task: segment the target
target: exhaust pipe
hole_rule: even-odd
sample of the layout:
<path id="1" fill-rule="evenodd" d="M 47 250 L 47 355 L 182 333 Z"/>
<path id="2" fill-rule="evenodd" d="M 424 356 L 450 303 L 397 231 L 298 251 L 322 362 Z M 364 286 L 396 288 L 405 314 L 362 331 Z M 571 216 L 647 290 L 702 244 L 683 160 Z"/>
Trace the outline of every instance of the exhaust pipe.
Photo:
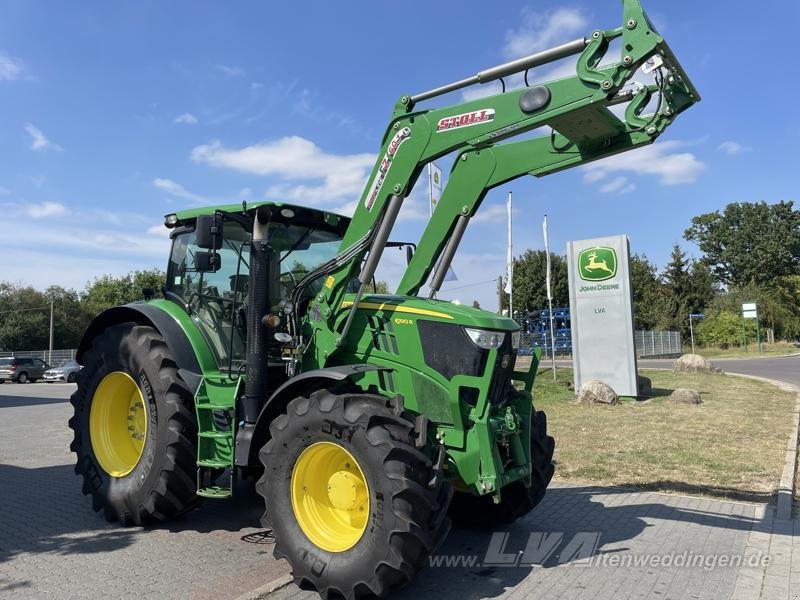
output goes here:
<path id="1" fill-rule="evenodd" d="M 267 314 L 268 304 L 269 257 L 272 251 L 268 242 L 268 227 L 271 217 L 271 211 L 266 207 L 259 207 L 255 214 L 251 244 L 249 284 L 249 304 L 247 314 L 246 380 L 243 404 L 243 419 L 245 423 L 255 423 L 265 400 L 267 385 L 267 351 L 269 331 L 261 320 Z"/>

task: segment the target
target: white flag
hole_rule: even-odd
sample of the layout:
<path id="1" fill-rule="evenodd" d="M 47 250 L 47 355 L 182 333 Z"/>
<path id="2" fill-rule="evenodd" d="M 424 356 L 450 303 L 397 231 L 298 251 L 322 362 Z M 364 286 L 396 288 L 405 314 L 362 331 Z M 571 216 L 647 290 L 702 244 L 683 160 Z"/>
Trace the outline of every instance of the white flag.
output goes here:
<path id="1" fill-rule="evenodd" d="M 547 221 L 547 215 L 544 215 L 543 228 L 544 245 L 546 256 L 546 291 L 548 300 L 552 301 L 551 288 L 551 261 L 549 251 Z"/>
<path id="2" fill-rule="evenodd" d="M 506 294 L 511 294 L 512 289 L 513 269 L 513 257 L 512 234 L 512 195 L 509 191 L 507 202 L 508 230 L 507 266 L 507 281 L 504 290 Z"/>
<path id="3" fill-rule="evenodd" d="M 428 163 L 430 207 L 430 212 L 433 213 L 437 203 L 441 197 L 442 191 L 442 174 L 440 168 L 433 162 Z"/>

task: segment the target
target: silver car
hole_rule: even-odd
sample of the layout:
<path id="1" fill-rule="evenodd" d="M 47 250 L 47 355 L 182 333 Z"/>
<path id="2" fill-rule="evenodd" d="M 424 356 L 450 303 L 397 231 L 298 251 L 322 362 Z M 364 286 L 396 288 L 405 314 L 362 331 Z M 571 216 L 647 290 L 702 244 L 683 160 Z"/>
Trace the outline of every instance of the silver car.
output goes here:
<path id="1" fill-rule="evenodd" d="M 71 383 L 75 382 L 77 378 L 77 373 L 81 370 L 82 366 L 74 360 L 65 363 L 57 367 L 49 369 L 45 372 L 43 377 L 45 381 L 50 383 L 59 381 Z"/>

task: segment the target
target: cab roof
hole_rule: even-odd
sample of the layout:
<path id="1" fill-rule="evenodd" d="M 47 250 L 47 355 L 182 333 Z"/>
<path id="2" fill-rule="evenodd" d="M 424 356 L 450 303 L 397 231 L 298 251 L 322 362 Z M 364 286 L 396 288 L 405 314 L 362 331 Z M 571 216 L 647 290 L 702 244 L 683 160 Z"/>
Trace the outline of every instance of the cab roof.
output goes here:
<path id="1" fill-rule="evenodd" d="M 314 208 L 286 203 L 270 201 L 259 201 L 255 202 L 247 202 L 246 209 L 248 213 L 261 206 L 274 207 L 279 214 L 282 209 L 288 209 L 292 211 L 302 220 L 303 215 L 319 217 L 320 214 L 325 222 L 333 227 L 345 226 L 349 224 L 350 218 L 330 211 L 321 210 Z M 191 220 L 199 216 L 212 214 L 216 211 L 223 211 L 233 213 L 241 213 L 243 209 L 242 203 L 235 204 L 223 204 L 185 209 L 165 216 L 175 215 L 179 221 Z"/>

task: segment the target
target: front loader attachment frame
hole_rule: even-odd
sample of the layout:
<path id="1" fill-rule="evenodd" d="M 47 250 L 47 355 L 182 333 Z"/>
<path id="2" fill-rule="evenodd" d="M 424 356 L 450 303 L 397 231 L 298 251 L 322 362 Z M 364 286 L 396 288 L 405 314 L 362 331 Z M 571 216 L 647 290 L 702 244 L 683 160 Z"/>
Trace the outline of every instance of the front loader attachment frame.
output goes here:
<path id="1" fill-rule="evenodd" d="M 614 29 L 593 31 L 586 37 L 482 71 L 473 76 L 414 95 L 403 95 L 396 104 L 376 162 L 336 258 L 314 270 L 299 285 L 294 297 L 299 298 L 305 283 L 324 277 L 324 285 L 313 301 L 305 329 L 293 322 L 293 333 L 308 340 L 313 336 L 317 364 L 326 365 L 342 346 L 368 281 L 372 276 L 404 200 L 427 163 L 453 152 L 458 152 L 447 187 L 397 293 L 414 295 L 429 277 L 433 266 L 444 252 L 431 286 L 435 293 L 469 220 L 475 213 L 488 190 L 528 173 L 538 177 L 652 143 L 680 113 L 701 98 L 664 39 L 659 35 L 636 0 L 623 0 L 623 25 Z M 490 82 L 577 54 L 576 75 L 441 108 L 419 109 L 420 103 L 472 85 Z M 504 141 L 544 126 L 551 128 L 551 135 L 500 145 Z M 346 316 L 342 318 L 342 301 L 354 279 L 361 285 Z M 616 62 L 603 65 L 611 41 L 621 38 L 621 54 Z M 642 83 L 633 79 L 641 67 L 653 75 L 654 83 Z M 655 96 L 659 100 L 652 114 L 643 114 Z M 620 104 L 628 104 L 620 117 L 610 109 Z"/>

